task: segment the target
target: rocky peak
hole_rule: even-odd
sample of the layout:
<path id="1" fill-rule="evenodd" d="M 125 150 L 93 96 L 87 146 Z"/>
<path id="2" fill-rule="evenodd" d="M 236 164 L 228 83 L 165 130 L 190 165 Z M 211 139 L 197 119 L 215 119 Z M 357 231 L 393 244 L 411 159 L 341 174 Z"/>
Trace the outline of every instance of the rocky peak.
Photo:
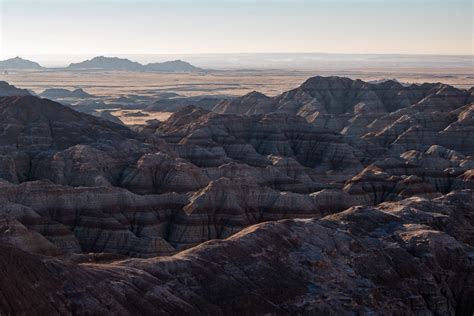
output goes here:
<path id="1" fill-rule="evenodd" d="M 128 137 L 133 137 L 133 133 L 127 127 L 103 120 L 87 114 L 77 112 L 63 105 L 53 101 L 32 96 L 17 96 L 13 97 L 0 97 L 0 145 L 9 145 L 16 144 L 17 147 L 34 148 L 49 146 L 64 148 L 77 144 L 84 143 L 92 143 L 100 139 L 111 141 L 116 140 L 124 140 Z"/>
<path id="2" fill-rule="evenodd" d="M 11 85 L 7 82 L 3 81 L 0 81 L 0 97 L 7 96 L 19 96 L 32 95 L 25 89 L 21 89 L 14 87 L 16 86 Z"/>
<path id="3" fill-rule="evenodd" d="M 314 77 L 310 78 L 303 83 L 299 88 L 305 91 L 333 90 L 338 90 L 347 89 L 351 87 L 355 83 L 359 84 L 363 82 L 359 80 L 355 81 L 351 79 L 345 77 L 331 76 L 329 77 L 317 76 Z"/>

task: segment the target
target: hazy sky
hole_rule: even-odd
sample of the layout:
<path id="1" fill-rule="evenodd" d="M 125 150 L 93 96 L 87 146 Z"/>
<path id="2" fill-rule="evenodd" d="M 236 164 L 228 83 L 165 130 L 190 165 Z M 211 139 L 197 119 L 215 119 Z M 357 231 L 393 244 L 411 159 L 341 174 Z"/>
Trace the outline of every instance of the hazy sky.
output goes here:
<path id="1" fill-rule="evenodd" d="M 472 0 L 239 0 L 144 0 L 140 1 L 124 0 L 0 0 L 0 56 L 4 58 L 18 55 L 51 54 L 134 54 L 272 52 L 393 53 L 452 54 L 473 54 L 474 47 L 473 32 L 473 22 L 474 16 Z"/>

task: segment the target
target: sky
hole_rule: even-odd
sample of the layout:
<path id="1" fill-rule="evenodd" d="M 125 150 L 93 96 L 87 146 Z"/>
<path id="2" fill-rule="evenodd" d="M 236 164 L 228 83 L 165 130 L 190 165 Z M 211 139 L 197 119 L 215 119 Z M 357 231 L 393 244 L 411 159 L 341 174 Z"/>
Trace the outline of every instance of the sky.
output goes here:
<path id="1" fill-rule="evenodd" d="M 474 54 L 473 25 L 474 13 L 473 0 L 262 0 L 50 0 L 0 0 L 0 59 L 25 55 L 53 55 L 174 54 L 301 52 L 421 54 Z"/>

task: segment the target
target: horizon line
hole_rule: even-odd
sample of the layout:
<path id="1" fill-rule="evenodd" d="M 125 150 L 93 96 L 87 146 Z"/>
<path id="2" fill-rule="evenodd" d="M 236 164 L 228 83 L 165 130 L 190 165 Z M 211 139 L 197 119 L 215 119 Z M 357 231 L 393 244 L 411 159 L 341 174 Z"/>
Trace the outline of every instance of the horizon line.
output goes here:
<path id="1" fill-rule="evenodd" d="M 392 53 L 384 52 L 356 52 L 352 53 L 332 52 L 294 52 L 272 51 L 267 52 L 212 52 L 190 53 L 172 52 L 156 53 L 148 52 L 144 53 L 134 52 L 112 52 L 102 53 L 98 52 L 74 53 L 27 53 L 5 54 L 3 58 L 10 58 L 21 57 L 25 55 L 34 56 L 77 56 L 92 55 L 96 57 L 102 56 L 105 57 L 115 57 L 114 55 L 167 55 L 263 55 L 267 54 L 304 55 L 377 55 L 420 56 L 453 56 L 457 57 L 468 56 L 474 56 L 474 53 L 445 54 L 441 53 L 402 53 L 396 52 Z"/>

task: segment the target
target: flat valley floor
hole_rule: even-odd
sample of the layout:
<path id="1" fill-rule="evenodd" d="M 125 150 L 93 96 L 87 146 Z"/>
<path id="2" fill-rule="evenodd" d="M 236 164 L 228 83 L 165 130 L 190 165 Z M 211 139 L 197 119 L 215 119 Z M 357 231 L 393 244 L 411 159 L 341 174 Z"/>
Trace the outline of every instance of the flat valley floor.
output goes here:
<path id="1" fill-rule="evenodd" d="M 38 94 L 48 88 L 64 88 L 68 89 L 81 88 L 92 94 L 99 96 L 121 96 L 131 94 L 145 95 L 160 92 L 174 92 L 184 96 L 209 95 L 232 95 L 239 96 L 255 90 L 270 96 L 274 96 L 298 86 L 308 78 L 316 75 L 325 76 L 342 76 L 367 81 L 389 79 L 395 78 L 401 82 L 413 83 L 434 82 L 441 82 L 461 88 L 468 88 L 474 85 L 474 75 L 472 66 L 465 68 L 380 68 L 343 70 L 315 69 L 306 71 L 296 70 L 265 70 L 219 71 L 202 74 L 159 73 L 129 72 L 74 72 L 49 70 L 41 71 L 12 71 L 0 74 L 0 79 L 21 88 L 31 89 Z"/>
<path id="2" fill-rule="evenodd" d="M 469 88 L 474 85 L 474 72 L 472 67 L 438 68 L 432 67 L 426 68 L 403 68 L 387 67 L 385 68 L 352 68 L 348 70 L 338 69 L 284 70 L 245 70 L 215 71 L 207 73 L 174 73 L 130 72 L 108 72 L 88 71 L 74 72 L 57 70 L 27 71 L 12 71 L 0 74 L 0 79 L 21 88 L 29 89 L 38 94 L 49 88 L 82 89 L 96 96 L 106 98 L 115 98 L 132 95 L 145 96 L 153 96 L 159 93 L 175 93 L 181 97 L 204 96 L 240 96 L 255 90 L 270 96 L 274 96 L 299 86 L 308 78 L 316 75 L 327 76 L 341 76 L 368 81 L 391 79 L 395 78 L 403 83 L 441 82 L 460 88 Z M 167 112 L 151 112 L 142 117 L 128 116 L 124 114 L 138 111 L 117 109 L 111 113 L 119 118 L 127 125 L 142 124 L 151 119 L 165 120 L 173 113 Z"/>

